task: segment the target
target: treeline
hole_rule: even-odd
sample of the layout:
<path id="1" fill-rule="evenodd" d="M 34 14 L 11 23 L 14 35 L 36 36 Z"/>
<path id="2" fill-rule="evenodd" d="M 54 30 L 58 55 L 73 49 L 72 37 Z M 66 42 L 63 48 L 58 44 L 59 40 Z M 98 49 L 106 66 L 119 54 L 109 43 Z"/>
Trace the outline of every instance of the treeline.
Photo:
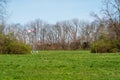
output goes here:
<path id="1" fill-rule="evenodd" d="M 92 43 L 96 40 L 99 35 L 99 26 L 101 26 L 97 23 L 89 23 L 80 21 L 77 19 L 73 19 L 75 20 L 68 21 L 58 22 L 54 25 L 49 24 L 44 22 L 40 20 L 36 20 L 32 22 L 28 23 L 28 24 L 23 26 L 19 24 L 13 24 L 8 26 L 5 30 L 5 32 L 9 34 L 10 33 L 14 33 L 14 37 L 20 41 L 31 45 L 32 46 L 34 50 L 66 50 L 71 49 L 69 50 L 85 49 L 89 49 Z M 31 30 L 36 30 L 33 32 L 28 32 Z"/>
<path id="2" fill-rule="evenodd" d="M 30 44 L 34 50 L 71 50 L 86 49 L 90 49 L 93 43 L 103 37 L 107 37 L 111 39 L 118 39 L 120 35 L 119 25 L 120 23 L 116 23 L 116 22 L 111 23 L 111 21 L 107 20 L 100 19 L 102 21 L 96 20 L 90 23 L 81 21 L 77 20 L 79 19 L 74 19 L 69 21 L 58 22 L 54 25 L 53 25 L 46 23 L 41 20 L 36 20 L 27 24 L 23 26 L 19 24 L 13 24 L 6 27 L 5 32 L 6 34 L 13 33 L 14 33 L 14 37 L 21 42 L 23 42 L 27 44 Z M 29 32 L 29 30 L 36 30 L 34 31 Z M 116 25 L 115 27 L 113 26 Z M 102 45 L 101 43 L 100 45 Z"/>
<path id="3" fill-rule="evenodd" d="M 92 14 L 92 15 L 95 19 L 94 21 L 90 22 L 81 21 L 77 19 L 70 20 L 66 21 L 58 22 L 54 24 L 50 24 L 39 19 L 32 21 L 24 25 L 18 24 L 12 24 L 6 25 L 2 24 L 0 28 L 1 32 L 8 35 L 12 33 L 14 38 L 15 39 L 21 42 L 31 45 L 32 49 L 35 50 L 76 50 L 87 49 L 91 49 L 92 52 L 119 52 L 120 50 L 120 0 L 106 0 L 104 1 L 105 7 L 102 11 L 103 17 L 100 17 L 96 14 Z"/>

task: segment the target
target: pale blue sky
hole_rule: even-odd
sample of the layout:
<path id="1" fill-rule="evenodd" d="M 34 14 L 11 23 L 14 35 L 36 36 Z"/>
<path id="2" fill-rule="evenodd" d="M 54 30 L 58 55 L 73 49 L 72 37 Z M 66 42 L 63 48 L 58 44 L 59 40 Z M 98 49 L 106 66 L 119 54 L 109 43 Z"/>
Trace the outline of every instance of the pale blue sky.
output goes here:
<path id="1" fill-rule="evenodd" d="M 91 12 L 95 12 L 99 14 L 99 12 L 102 7 L 102 0 L 11 0 L 9 3 L 8 7 L 8 11 L 10 16 L 8 20 L 8 23 L 19 23 L 23 24 L 36 19 L 40 19 L 49 22 L 47 23 L 51 23 L 53 24 L 57 22 L 58 21 L 70 20 L 76 18 L 77 18 L 81 20 L 86 20 L 88 21 L 92 19 L 92 17 L 90 15 Z"/>

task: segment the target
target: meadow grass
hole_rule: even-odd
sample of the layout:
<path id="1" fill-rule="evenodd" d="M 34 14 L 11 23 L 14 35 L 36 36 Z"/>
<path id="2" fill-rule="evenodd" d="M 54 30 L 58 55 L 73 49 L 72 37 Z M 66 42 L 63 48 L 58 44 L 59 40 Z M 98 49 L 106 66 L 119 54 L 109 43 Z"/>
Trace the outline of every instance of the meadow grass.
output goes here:
<path id="1" fill-rule="evenodd" d="M 18 55 L 0 55 L 0 80 L 119 80 L 120 78 L 120 55 L 119 53 L 113 54 L 115 53 L 109 54 L 93 54 L 88 51 L 40 51 L 40 52 L 36 54 Z"/>

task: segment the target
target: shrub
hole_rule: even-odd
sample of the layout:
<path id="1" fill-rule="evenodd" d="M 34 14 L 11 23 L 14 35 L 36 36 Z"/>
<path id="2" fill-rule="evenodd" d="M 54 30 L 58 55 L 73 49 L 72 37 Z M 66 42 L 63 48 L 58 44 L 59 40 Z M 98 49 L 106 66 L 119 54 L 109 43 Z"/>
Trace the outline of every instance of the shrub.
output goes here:
<path id="1" fill-rule="evenodd" d="M 92 47 L 91 50 L 92 53 L 110 53 L 115 52 L 113 53 L 118 52 L 120 51 L 120 41 L 118 40 L 112 40 L 108 38 L 105 38 L 101 39 L 95 42 Z"/>
<path id="2" fill-rule="evenodd" d="M 80 48 L 81 44 L 80 42 L 71 42 L 70 47 L 71 50 L 78 50 Z"/>
<path id="3" fill-rule="evenodd" d="M 85 49 L 90 49 L 90 43 L 88 42 L 83 42 L 82 47 L 82 49 L 87 50 Z"/>
<path id="4" fill-rule="evenodd" d="M 10 39 L 7 35 L 2 35 L 4 34 L 0 35 L 0 53 L 3 54 L 24 54 L 32 52 L 31 51 L 31 50 L 30 46 L 24 43 L 18 41 L 14 39 Z"/>
<path id="5" fill-rule="evenodd" d="M 2 34 L 0 34 L 0 53 L 6 53 L 7 47 L 8 44 L 10 40 L 4 35 Z"/>
<path id="6" fill-rule="evenodd" d="M 15 42 L 10 43 L 8 49 L 9 50 L 8 54 L 24 54 L 32 52 L 31 51 L 31 50 L 30 46 L 27 45 L 21 42 L 13 41 Z"/>
<path id="7" fill-rule="evenodd" d="M 111 49 L 111 52 L 115 53 L 120 51 L 118 48 L 115 48 Z"/>
<path id="8" fill-rule="evenodd" d="M 91 52 L 94 53 L 101 53 L 110 52 L 110 51 L 112 48 L 111 43 L 108 41 L 102 40 L 98 40 L 100 41 L 96 41 L 93 45 L 91 49 Z"/>
<path id="9" fill-rule="evenodd" d="M 120 51 L 120 38 L 116 40 L 114 40 L 114 44 L 116 48 Z"/>

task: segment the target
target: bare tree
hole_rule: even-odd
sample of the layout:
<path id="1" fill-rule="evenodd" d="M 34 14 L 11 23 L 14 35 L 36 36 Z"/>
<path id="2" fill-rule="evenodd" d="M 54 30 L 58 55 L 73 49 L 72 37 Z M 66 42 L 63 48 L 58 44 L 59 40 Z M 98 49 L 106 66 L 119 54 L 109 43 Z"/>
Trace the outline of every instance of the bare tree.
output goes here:
<path id="1" fill-rule="evenodd" d="M 5 20 L 4 22 L 5 17 L 4 19 L 6 12 L 6 8 L 7 0 L 0 0 L 0 34 L 4 32 L 3 31 L 5 27 L 5 22 L 4 24 Z"/>
<path id="2" fill-rule="evenodd" d="M 108 22 L 108 26 L 109 32 L 112 38 L 114 37 L 115 38 L 119 38 L 120 36 L 120 0 L 105 0 L 104 3 L 105 5 L 105 9 L 104 7 L 103 11 L 105 15 L 105 19 L 106 18 Z"/>
<path id="3" fill-rule="evenodd" d="M 6 13 L 6 5 L 8 1 L 6 0 L 0 0 L 0 20 L 3 20 L 3 18 Z"/>

